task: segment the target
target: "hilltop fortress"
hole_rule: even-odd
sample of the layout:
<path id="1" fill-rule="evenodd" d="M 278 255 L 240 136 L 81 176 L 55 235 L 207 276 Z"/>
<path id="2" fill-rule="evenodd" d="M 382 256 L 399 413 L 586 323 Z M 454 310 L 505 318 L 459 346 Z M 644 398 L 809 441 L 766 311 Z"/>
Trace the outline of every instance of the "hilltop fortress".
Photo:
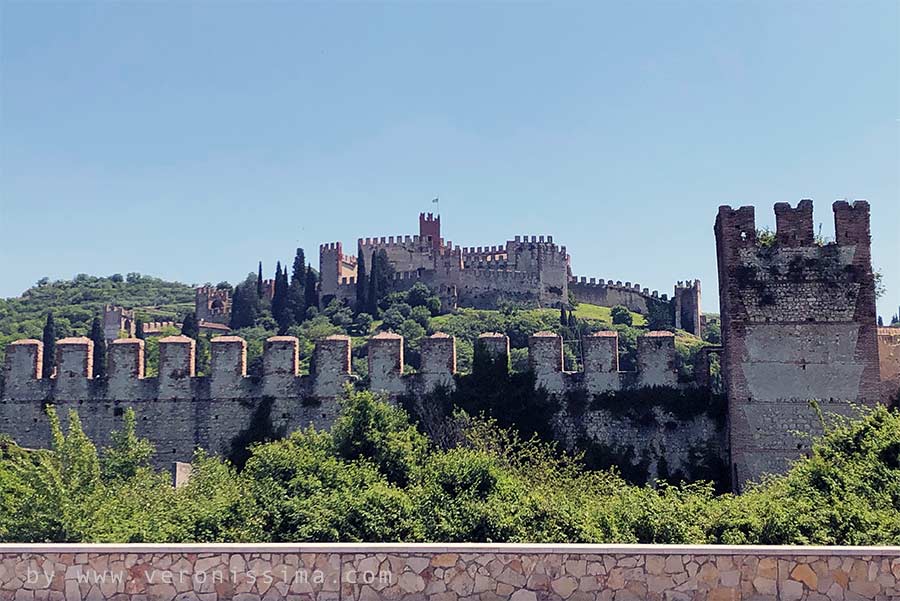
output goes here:
<path id="1" fill-rule="evenodd" d="M 704 348 L 704 357 L 720 353 L 726 398 L 719 403 L 705 388 L 710 364 L 701 364 L 695 383 L 678 381 L 674 335 L 667 331 L 649 331 L 638 339 L 636 371 L 620 372 L 617 332 L 599 332 L 582 340 L 583 370 L 565 371 L 562 340 L 554 333 L 536 333 L 529 338 L 529 389 L 516 388 L 516 400 L 543 412 L 558 441 L 631 470 L 638 465 L 647 477 L 711 478 L 724 472 L 736 490 L 767 472 L 779 472 L 809 449 L 804 434 L 819 435 L 823 427 L 818 412 L 852 414 L 852 404 L 869 406 L 894 400 L 900 389 L 900 336 L 895 328 L 876 328 L 874 275 L 871 266 L 868 202 L 834 203 L 836 241 L 822 244 L 813 238 L 812 201 L 803 201 L 795 208 L 783 202 L 775 206 L 777 230 L 772 240 L 758 238 L 753 207 L 720 207 L 715 222 L 723 345 Z M 405 373 L 403 338 L 383 332 L 368 340 L 368 377 L 361 381 L 351 370 L 351 339 L 334 335 L 317 342 L 309 375 L 298 374 L 298 339 L 279 335 L 266 340 L 262 377 L 247 376 L 246 341 L 228 335 L 212 339 L 210 375 L 196 377 L 194 340 L 181 336 L 160 338 L 159 376 L 145 377 L 143 340 L 119 338 L 110 344 L 106 378 L 94 378 L 91 341 L 87 337 L 58 340 L 56 377 L 42 378 L 43 345 L 37 340 L 19 340 L 7 347 L 4 388 L 0 394 L 0 430 L 29 448 L 50 446 L 50 433 L 42 414 L 45 403 L 79 411 L 86 433 L 100 444 L 107 444 L 126 407 L 136 408 L 139 433 L 157 445 L 156 464 L 189 460 L 196 447 L 230 455 L 262 437 L 274 437 L 303 426 L 329 427 L 338 412 L 337 398 L 347 383 L 385 393 L 394 403 L 438 407 L 438 396 L 472 385 L 471 376 L 456 374 L 455 339 L 440 332 L 420 341 L 421 366 L 416 373 Z M 420 259 L 453 256 L 452 264 L 464 283 L 455 293 L 476 305 L 512 292 L 513 287 L 465 287 L 465 282 L 509 282 L 500 273 L 525 274 L 543 284 L 528 297 L 535 302 L 559 302 L 570 283 L 566 252 L 546 240 L 513 241 L 489 254 L 517 270 L 466 267 L 462 256 L 489 256 L 442 244 L 433 229 L 413 241 L 422 252 L 403 255 L 393 241 L 394 260 L 417 264 L 416 277 L 437 277 Z M 482 379 L 514 382 L 508 372 L 509 340 L 501 334 L 485 334 L 477 341 L 502 370 Z M 344 294 L 354 261 L 336 245 L 323 249 L 339 280 L 332 290 L 335 295 Z M 392 242 L 361 242 L 364 251 Z M 423 216 L 423 224 L 436 229 L 436 220 Z"/>
<path id="2" fill-rule="evenodd" d="M 647 315 L 654 313 L 664 317 L 664 322 L 699 336 L 701 332 L 700 280 L 678 282 L 671 299 L 636 283 L 572 276 L 567 248 L 557 245 L 551 236 L 517 236 L 498 246 L 460 247 L 442 238 L 440 216 L 422 213 L 419 217 L 419 234 L 357 239 L 356 254 L 345 254 L 341 241 L 323 244 L 319 248 L 320 301 L 323 306 L 334 298 L 355 304 L 359 256 L 363 256 L 367 266 L 371 266 L 373 253 L 384 250 L 394 271 L 394 289 L 404 290 L 421 281 L 439 295 L 445 308 L 468 307 L 496 310 L 504 301 L 526 306 L 555 307 L 569 303 L 570 292 L 576 301 L 607 306 L 623 305 L 632 311 Z"/>

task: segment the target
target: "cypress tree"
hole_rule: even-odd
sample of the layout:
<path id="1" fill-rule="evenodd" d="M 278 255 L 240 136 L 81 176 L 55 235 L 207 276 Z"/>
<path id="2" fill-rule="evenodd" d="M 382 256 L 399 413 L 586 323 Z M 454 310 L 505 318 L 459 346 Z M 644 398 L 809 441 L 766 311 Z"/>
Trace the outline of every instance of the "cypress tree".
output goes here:
<path id="1" fill-rule="evenodd" d="M 305 295 L 305 305 L 307 309 L 310 307 L 314 307 L 318 308 L 319 302 L 317 288 L 317 277 L 311 266 L 307 266 L 306 274 Z"/>
<path id="2" fill-rule="evenodd" d="M 366 297 L 368 281 L 367 280 L 365 259 L 364 255 L 364 251 L 361 246 L 358 251 L 357 279 L 356 282 L 356 307 L 357 313 L 365 312 L 367 308 L 367 302 Z"/>
<path id="3" fill-rule="evenodd" d="M 49 378 L 53 376 L 56 360 L 55 345 L 57 337 L 57 333 L 52 311 L 49 311 L 47 315 L 42 337 L 43 341 L 43 352 L 42 377 Z"/>
<path id="4" fill-rule="evenodd" d="M 367 302 L 368 311 L 375 317 L 377 314 L 379 301 L 390 292 L 393 273 L 386 251 L 382 249 L 377 252 L 373 253 L 368 285 Z"/>
<path id="5" fill-rule="evenodd" d="M 365 311 L 370 314 L 374 318 L 378 318 L 377 297 L 377 285 L 379 262 L 377 253 L 373 252 L 372 257 L 370 274 L 368 275 L 367 290 L 365 297 Z"/>
<path id="6" fill-rule="evenodd" d="M 139 339 L 144 339 L 144 324 L 141 318 L 136 318 L 134 326 L 135 326 L 135 337 Z"/>
<path id="7" fill-rule="evenodd" d="M 100 318 L 95 316 L 92 321 L 90 333 L 90 337 L 93 342 L 93 371 L 94 377 L 101 378 L 105 377 L 106 373 L 106 355 L 107 347 L 102 324 Z"/>
<path id="8" fill-rule="evenodd" d="M 241 316 L 245 310 L 243 306 L 244 300 L 244 293 L 241 284 L 236 284 L 234 288 L 232 299 L 231 313 L 229 322 L 229 326 L 233 329 L 238 329 L 241 327 L 240 322 Z"/>
<path id="9" fill-rule="evenodd" d="M 263 294 L 263 285 L 262 264 L 261 260 L 258 265 L 258 271 L 256 287 L 257 298 L 262 298 Z"/>
<path id="10" fill-rule="evenodd" d="M 283 272 L 279 261 L 277 264 L 274 283 L 274 293 L 272 301 L 272 313 L 274 318 L 278 324 L 280 334 L 284 334 L 292 324 L 292 313 L 288 297 L 289 291 L 286 267 Z"/>
<path id="11" fill-rule="evenodd" d="M 305 254 L 303 248 L 297 248 L 293 264 L 289 288 L 289 308 L 293 315 L 293 319 L 294 323 L 301 323 L 305 318 L 305 292 L 306 270 Z"/>
<path id="12" fill-rule="evenodd" d="M 199 335 L 199 323 L 195 312 L 191 311 L 186 314 L 183 320 L 182 329 L 181 331 L 182 335 L 189 337 L 196 340 Z"/>
<path id="13" fill-rule="evenodd" d="M 565 327 L 569 325 L 569 321 L 566 310 L 565 305 L 561 305 L 560 310 L 560 314 L 559 321 L 561 325 Z"/>

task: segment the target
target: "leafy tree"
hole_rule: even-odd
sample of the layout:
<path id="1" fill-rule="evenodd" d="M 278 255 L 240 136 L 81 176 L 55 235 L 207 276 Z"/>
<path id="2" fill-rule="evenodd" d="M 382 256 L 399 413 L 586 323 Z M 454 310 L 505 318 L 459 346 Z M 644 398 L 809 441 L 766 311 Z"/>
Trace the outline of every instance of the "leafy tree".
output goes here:
<path id="1" fill-rule="evenodd" d="M 392 307 L 383 313 L 382 320 L 382 328 L 386 331 L 393 331 L 395 332 L 399 331 L 401 324 L 407 319 L 400 310 L 397 305 L 393 305 Z"/>
<path id="2" fill-rule="evenodd" d="M 111 432 L 112 445 L 103 449 L 100 459 L 100 470 L 104 481 L 125 480 L 135 477 L 139 469 L 149 469 L 151 457 L 155 451 L 154 446 L 146 439 L 138 438 L 136 431 L 136 417 L 133 408 L 127 407 L 124 413 L 122 430 Z"/>
<path id="3" fill-rule="evenodd" d="M 352 325 L 348 329 L 348 333 L 354 336 L 366 336 L 370 333 L 373 321 L 372 316 L 367 313 L 358 313 L 353 319 Z"/>
<path id="4" fill-rule="evenodd" d="M 621 305 L 617 305 L 611 308 L 611 315 L 612 323 L 618 325 L 623 325 L 632 326 L 632 316 L 629 310 L 625 307 Z"/>
<path id="5" fill-rule="evenodd" d="M 431 312 L 424 306 L 414 306 L 411 310 L 409 316 L 410 319 L 420 325 L 424 330 L 428 330 L 431 318 Z"/>
<path id="6" fill-rule="evenodd" d="M 196 340 L 199 336 L 200 332 L 199 327 L 199 323 L 195 311 L 190 311 L 184 316 L 181 330 L 181 334 L 188 337 Z"/>
<path id="7" fill-rule="evenodd" d="M 435 295 L 430 297 L 426 300 L 426 306 L 429 310 L 432 316 L 436 316 L 441 312 L 442 306 L 441 301 L 439 297 Z"/>
<path id="8" fill-rule="evenodd" d="M 336 421 L 332 430 L 334 438 L 335 450 L 340 457 L 348 460 L 365 459 L 373 462 L 389 481 L 402 486 L 410 483 L 427 450 L 427 440 L 410 422 L 408 416 L 403 410 L 395 408 L 367 391 L 355 392 L 348 390 L 343 402 L 342 413 Z"/>
<path id="9" fill-rule="evenodd" d="M 56 327 L 53 316 L 53 311 L 47 313 L 46 321 L 43 330 L 43 353 L 42 378 L 51 378 L 55 370 L 56 354 L 55 350 L 57 337 Z"/>
<path id="10" fill-rule="evenodd" d="M 433 294 L 429 288 L 424 284 L 420 282 L 416 282 L 406 293 L 406 302 L 412 307 L 425 306 L 428 300 Z"/>
<path id="11" fill-rule="evenodd" d="M 260 312 L 259 308 L 260 300 L 255 291 L 254 274 L 249 274 L 245 281 L 235 287 L 235 292 L 232 301 L 232 310 L 230 326 L 234 329 L 253 327 Z"/>
<path id="12" fill-rule="evenodd" d="M 94 317 L 91 324 L 90 337 L 93 343 L 93 355 L 92 360 L 94 377 L 101 378 L 105 377 L 106 373 L 106 366 L 107 346 L 102 324 L 99 317 Z"/>

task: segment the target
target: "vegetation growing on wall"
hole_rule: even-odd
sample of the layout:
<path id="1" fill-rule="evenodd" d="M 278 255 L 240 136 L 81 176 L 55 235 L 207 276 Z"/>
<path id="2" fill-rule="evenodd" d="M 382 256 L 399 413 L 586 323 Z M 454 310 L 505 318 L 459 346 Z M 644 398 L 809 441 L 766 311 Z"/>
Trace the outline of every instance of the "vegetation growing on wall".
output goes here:
<path id="1" fill-rule="evenodd" d="M 0 442 L 0 542 L 442 541 L 597 543 L 858 544 L 893 545 L 900 543 L 900 414 L 880 406 L 854 421 L 837 422 L 787 474 L 769 478 L 740 495 L 716 495 L 711 484 L 633 486 L 613 472 L 587 470 L 582 463 L 535 439 L 527 440 L 493 422 L 458 416 L 460 438 L 446 450 L 430 444 L 403 412 L 364 393 L 351 393 L 344 401 L 344 411 L 330 432 L 299 430 L 283 440 L 252 446 L 244 469 L 238 473 L 227 461 L 198 452 L 189 483 L 174 490 L 167 475 L 148 467 L 146 444 L 135 435 L 131 419 L 109 448 L 98 450 L 82 432 L 76 412 L 70 415 L 68 433 L 64 433 L 52 410 L 49 416 L 53 445 L 50 450 L 26 451 L 7 440 Z"/>

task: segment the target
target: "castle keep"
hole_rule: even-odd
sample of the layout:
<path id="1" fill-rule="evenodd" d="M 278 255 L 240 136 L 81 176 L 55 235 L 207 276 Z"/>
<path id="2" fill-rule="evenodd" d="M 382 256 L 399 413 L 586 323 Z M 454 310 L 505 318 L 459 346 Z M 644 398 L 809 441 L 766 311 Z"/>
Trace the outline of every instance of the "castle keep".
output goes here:
<path id="1" fill-rule="evenodd" d="M 359 254 L 363 256 L 367 266 L 371 266 L 373 253 L 384 250 L 395 273 L 394 289 L 405 290 L 417 282 L 425 283 L 441 297 L 443 306 L 450 309 L 460 306 L 494 310 L 505 301 L 527 306 L 556 307 L 568 303 L 570 291 L 576 301 L 607 306 L 623 305 L 632 311 L 647 315 L 656 313 L 665 316 L 666 323 L 699 336 L 701 332 L 700 285 L 698 280 L 677 283 L 672 299 L 634 283 L 572 276 L 566 247 L 555 244 L 552 236 L 517 236 L 501 245 L 477 247 L 459 247 L 441 237 L 440 216 L 422 213 L 419 217 L 419 235 L 358 238 L 356 255 L 346 254 L 340 241 L 320 245 L 320 302 L 324 306 L 334 298 L 355 304 Z"/>

